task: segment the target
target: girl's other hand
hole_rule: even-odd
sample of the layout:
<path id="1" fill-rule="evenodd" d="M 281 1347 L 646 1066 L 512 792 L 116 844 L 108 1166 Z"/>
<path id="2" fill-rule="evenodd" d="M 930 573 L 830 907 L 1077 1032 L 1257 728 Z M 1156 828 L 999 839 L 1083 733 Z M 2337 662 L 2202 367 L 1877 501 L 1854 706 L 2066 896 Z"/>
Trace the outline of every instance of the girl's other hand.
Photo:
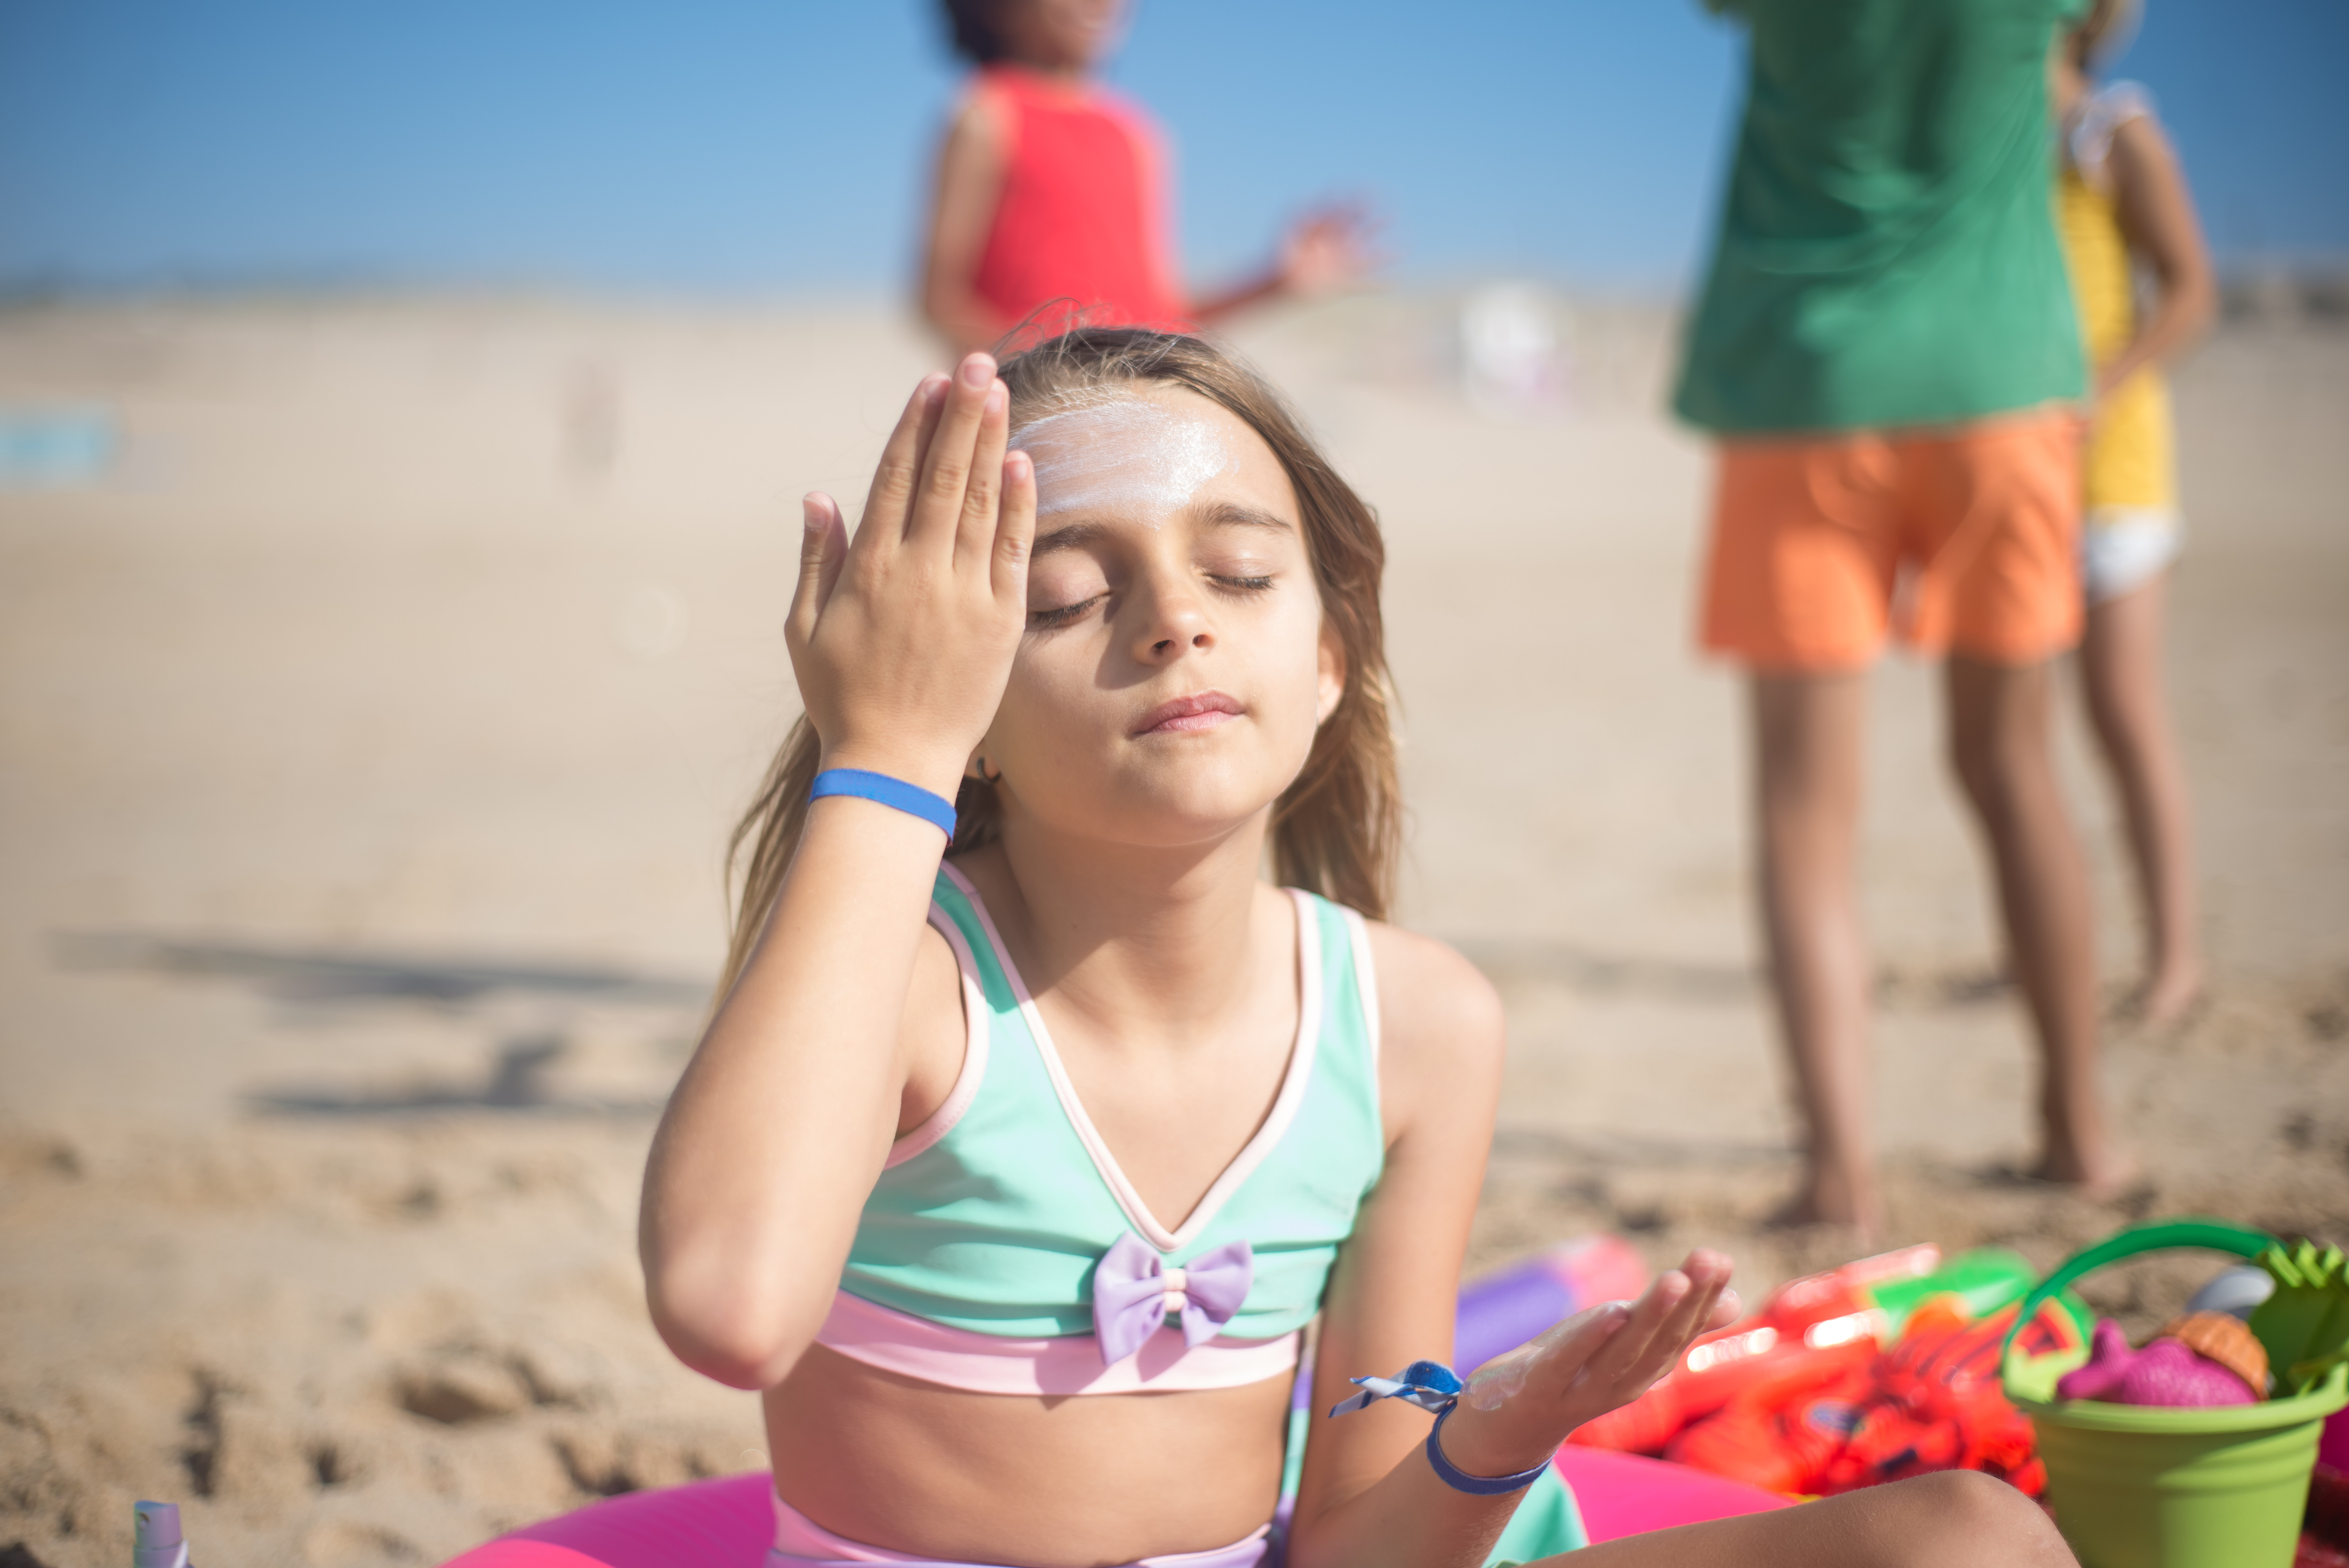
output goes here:
<path id="1" fill-rule="evenodd" d="M 823 766 L 866 769 L 909 781 L 952 799 L 960 775 L 999 707 L 1026 620 L 1026 575 L 1036 519 L 1033 467 L 1026 453 L 1008 452 L 1008 390 L 986 354 L 971 354 L 951 377 L 932 374 L 917 386 L 883 454 L 853 543 L 835 501 L 822 491 L 808 496 L 800 576 L 786 625 L 787 644 L 806 710 L 823 745 Z"/>
<path id="2" fill-rule="evenodd" d="M 1309 212 L 1292 224 L 1283 239 L 1277 266 L 1281 291 L 1299 297 L 1312 297 L 1346 288 L 1365 280 L 1384 260 L 1372 250 L 1380 222 L 1367 206 L 1358 201 L 1327 206 Z"/>
<path id="3" fill-rule="evenodd" d="M 1721 1253 L 1699 1248 L 1680 1267 L 1661 1274 L 1636 1303 L 1609 1303 L 1568 1318 L 1526 1345 L 1482 1368 L 1472 1377 L 1443 1437 L 1447 1459 L 1472 1475 L 1514 1474 L 1537 1464 L 1574 1429 L 1640 1397 L 1676 1365 L 1695 1336 L 1734 1321 L 1740 1307 L 1734 1292 L 1728 1289 L 1732 1263 Z"/>

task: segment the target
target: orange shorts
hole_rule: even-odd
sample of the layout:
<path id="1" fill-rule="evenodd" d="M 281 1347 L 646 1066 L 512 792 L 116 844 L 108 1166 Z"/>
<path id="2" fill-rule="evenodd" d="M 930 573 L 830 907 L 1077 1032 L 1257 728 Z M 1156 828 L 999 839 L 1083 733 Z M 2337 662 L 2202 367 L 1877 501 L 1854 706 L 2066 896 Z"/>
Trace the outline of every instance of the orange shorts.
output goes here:
<path id="1" fill-rule="evenodd" d="M 2000 665 L 2034 664 L 2076 643 L 2083 617 L 2078 561 L 2081 421 L 2071 409 L 2038 410 L 1929 433 L 1854 432 L 1821 437 L 1725 440 L 1721 449 L 1715 510 L 1703 591 L 1702 645 L 1761 670 L 1818 672 L 1863 666 L 1877 655 L 1890 630 L 1920 654 L 1954 652 Z"/>

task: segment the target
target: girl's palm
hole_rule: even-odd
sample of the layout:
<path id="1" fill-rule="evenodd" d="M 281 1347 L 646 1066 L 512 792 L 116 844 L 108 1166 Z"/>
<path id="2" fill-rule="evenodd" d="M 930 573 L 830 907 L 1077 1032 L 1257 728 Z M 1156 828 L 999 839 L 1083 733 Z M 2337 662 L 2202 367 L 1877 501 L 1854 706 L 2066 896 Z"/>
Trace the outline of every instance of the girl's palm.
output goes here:
<path id="1" fill-rule="evenodd" d="M 1661 1274 L 1636 1304 L 1609 1303 L 1567 1319 L 1536 1339 L 1479 1369 L 1468 1383 L 1463 1400 L 1475 1410 L 1485 1446 L 1506 1453 L 1545 1451 L 1576 1428 L 1640 1397 L 1674 1366 L 1695 1336 L 1735 1317 L 1736 1296 L 1727 1289 L 1730 1264 L 1723 1255 L 1701 1249 L 1691 1253 L 1681 1268 Z M 1447 1449 L 1460 1426 L 1446 1430 Z"/>
<path id="2" fill-rule="evenodd" d="M 833 500 L 821 491 L 809 496 L 800 576 L 785 631 L 808 716 L 823 743 L 824 765 L 864 768 L 908 779 L 947 797 L 999 703 L 1026 620 L 1026 573 L 1036 518 L 1033 467 L 1025 453 L 1007 452 L 1009 395 L 988 355 L 974 354 L 949 377 L 933 375 L 919 384 L 885 449 L 853 543 Z"/>

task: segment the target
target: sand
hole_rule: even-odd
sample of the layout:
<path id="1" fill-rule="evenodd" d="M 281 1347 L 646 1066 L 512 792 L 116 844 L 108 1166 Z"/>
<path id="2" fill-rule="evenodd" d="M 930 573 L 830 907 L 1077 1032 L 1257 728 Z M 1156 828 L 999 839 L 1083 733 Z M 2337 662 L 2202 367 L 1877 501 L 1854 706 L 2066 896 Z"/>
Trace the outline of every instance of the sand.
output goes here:
<path id="1" fill-rule="evenodd" d="M 129 444 L 98 484 L 0 496 L 0 1547 L 15 1568 L 124 1563 L 133 1498 L 181 1500 L 200 1563 L 417 1564 L 600 1494 L 761 1464 L 755 1403 L 677 1368 L 646 1326 L 633 1252 L 634 1191 L 653 1114 L 689 1046 L 721 938 L 720 842 L 793 701 L 779 631 L 804 488 L 857 497 L 880 435 L 930 351 L 888 309 L 851 302 L 766 308 L 476 297 L 122 303 L 0 313 L 0 403 L 110 406 Z M 1670 322 L 1636 304 L 1579 306 L 1568 394 L 1554 406 L 1496 415 L 1461 397 L 1451 366 L 1450 299 L 1365 299 L 1256 323 L 1243 341 L 1290 390 L 1384 519 L 1413 832 L 1403 920 L 1457 943 L 1501 983 L 1513 1016 L 1512 1074 L 1472 1262 L 1487 1265 L 1593 1228 L 1622 1232 L 1660 1264 L 1699 1241 L 1732 1250 L 1749 1290 L 1854 1252 L 1848 1234 L 1765 1227 L 1794 1176 L 1783 1084 L 1754 978 L 1737 686 L 1689 651 L 1688 614 L 1706 459 L 1659 414 Z M 1933 672 L 1891 661 L 1876 685 L 1865 890 L 1882 975 L 1878 1100 L 1897 1240 L 2011 1243 L 2042 1264 L 2136 1216 L 2192 1209 L 2349 1240 L 2349 334 L 2335 323 L 2231 325 L 2178 378 L 2193 545 L 2177 583 L 2176 692 L 2201 815 L 2213 996 L 2186 1029 L 2111 1036 L 2109 1090 L 2147 1180 L 2111 1206 L 2026 1182 L 2032 1057 L 1998 965 L 1975 849 L 1940 762 Z M 2108 799 L 2072 711 L 2065 766 L 2094 848 L 2110 988 L 2125 991 L 2136 943 Z M 2107 1278 L 2098 1302 L 2136 1320 L 2172 1305 L 2209 1265 L 2185 1260 Z"/>

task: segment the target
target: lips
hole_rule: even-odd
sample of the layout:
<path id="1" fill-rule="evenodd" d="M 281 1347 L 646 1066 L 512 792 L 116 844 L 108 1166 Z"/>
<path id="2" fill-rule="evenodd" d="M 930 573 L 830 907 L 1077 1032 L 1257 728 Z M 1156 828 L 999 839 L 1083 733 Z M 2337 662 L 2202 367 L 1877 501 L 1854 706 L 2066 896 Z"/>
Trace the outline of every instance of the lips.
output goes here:
<path id="1" fill-rule="evenodd" d="M 1215 690 L 1169 700 L 1150 711 L 1134 729 L 1133 735 L 1181 734 L 1215 728 L 1246 711 L 1237 699 Z"/>

